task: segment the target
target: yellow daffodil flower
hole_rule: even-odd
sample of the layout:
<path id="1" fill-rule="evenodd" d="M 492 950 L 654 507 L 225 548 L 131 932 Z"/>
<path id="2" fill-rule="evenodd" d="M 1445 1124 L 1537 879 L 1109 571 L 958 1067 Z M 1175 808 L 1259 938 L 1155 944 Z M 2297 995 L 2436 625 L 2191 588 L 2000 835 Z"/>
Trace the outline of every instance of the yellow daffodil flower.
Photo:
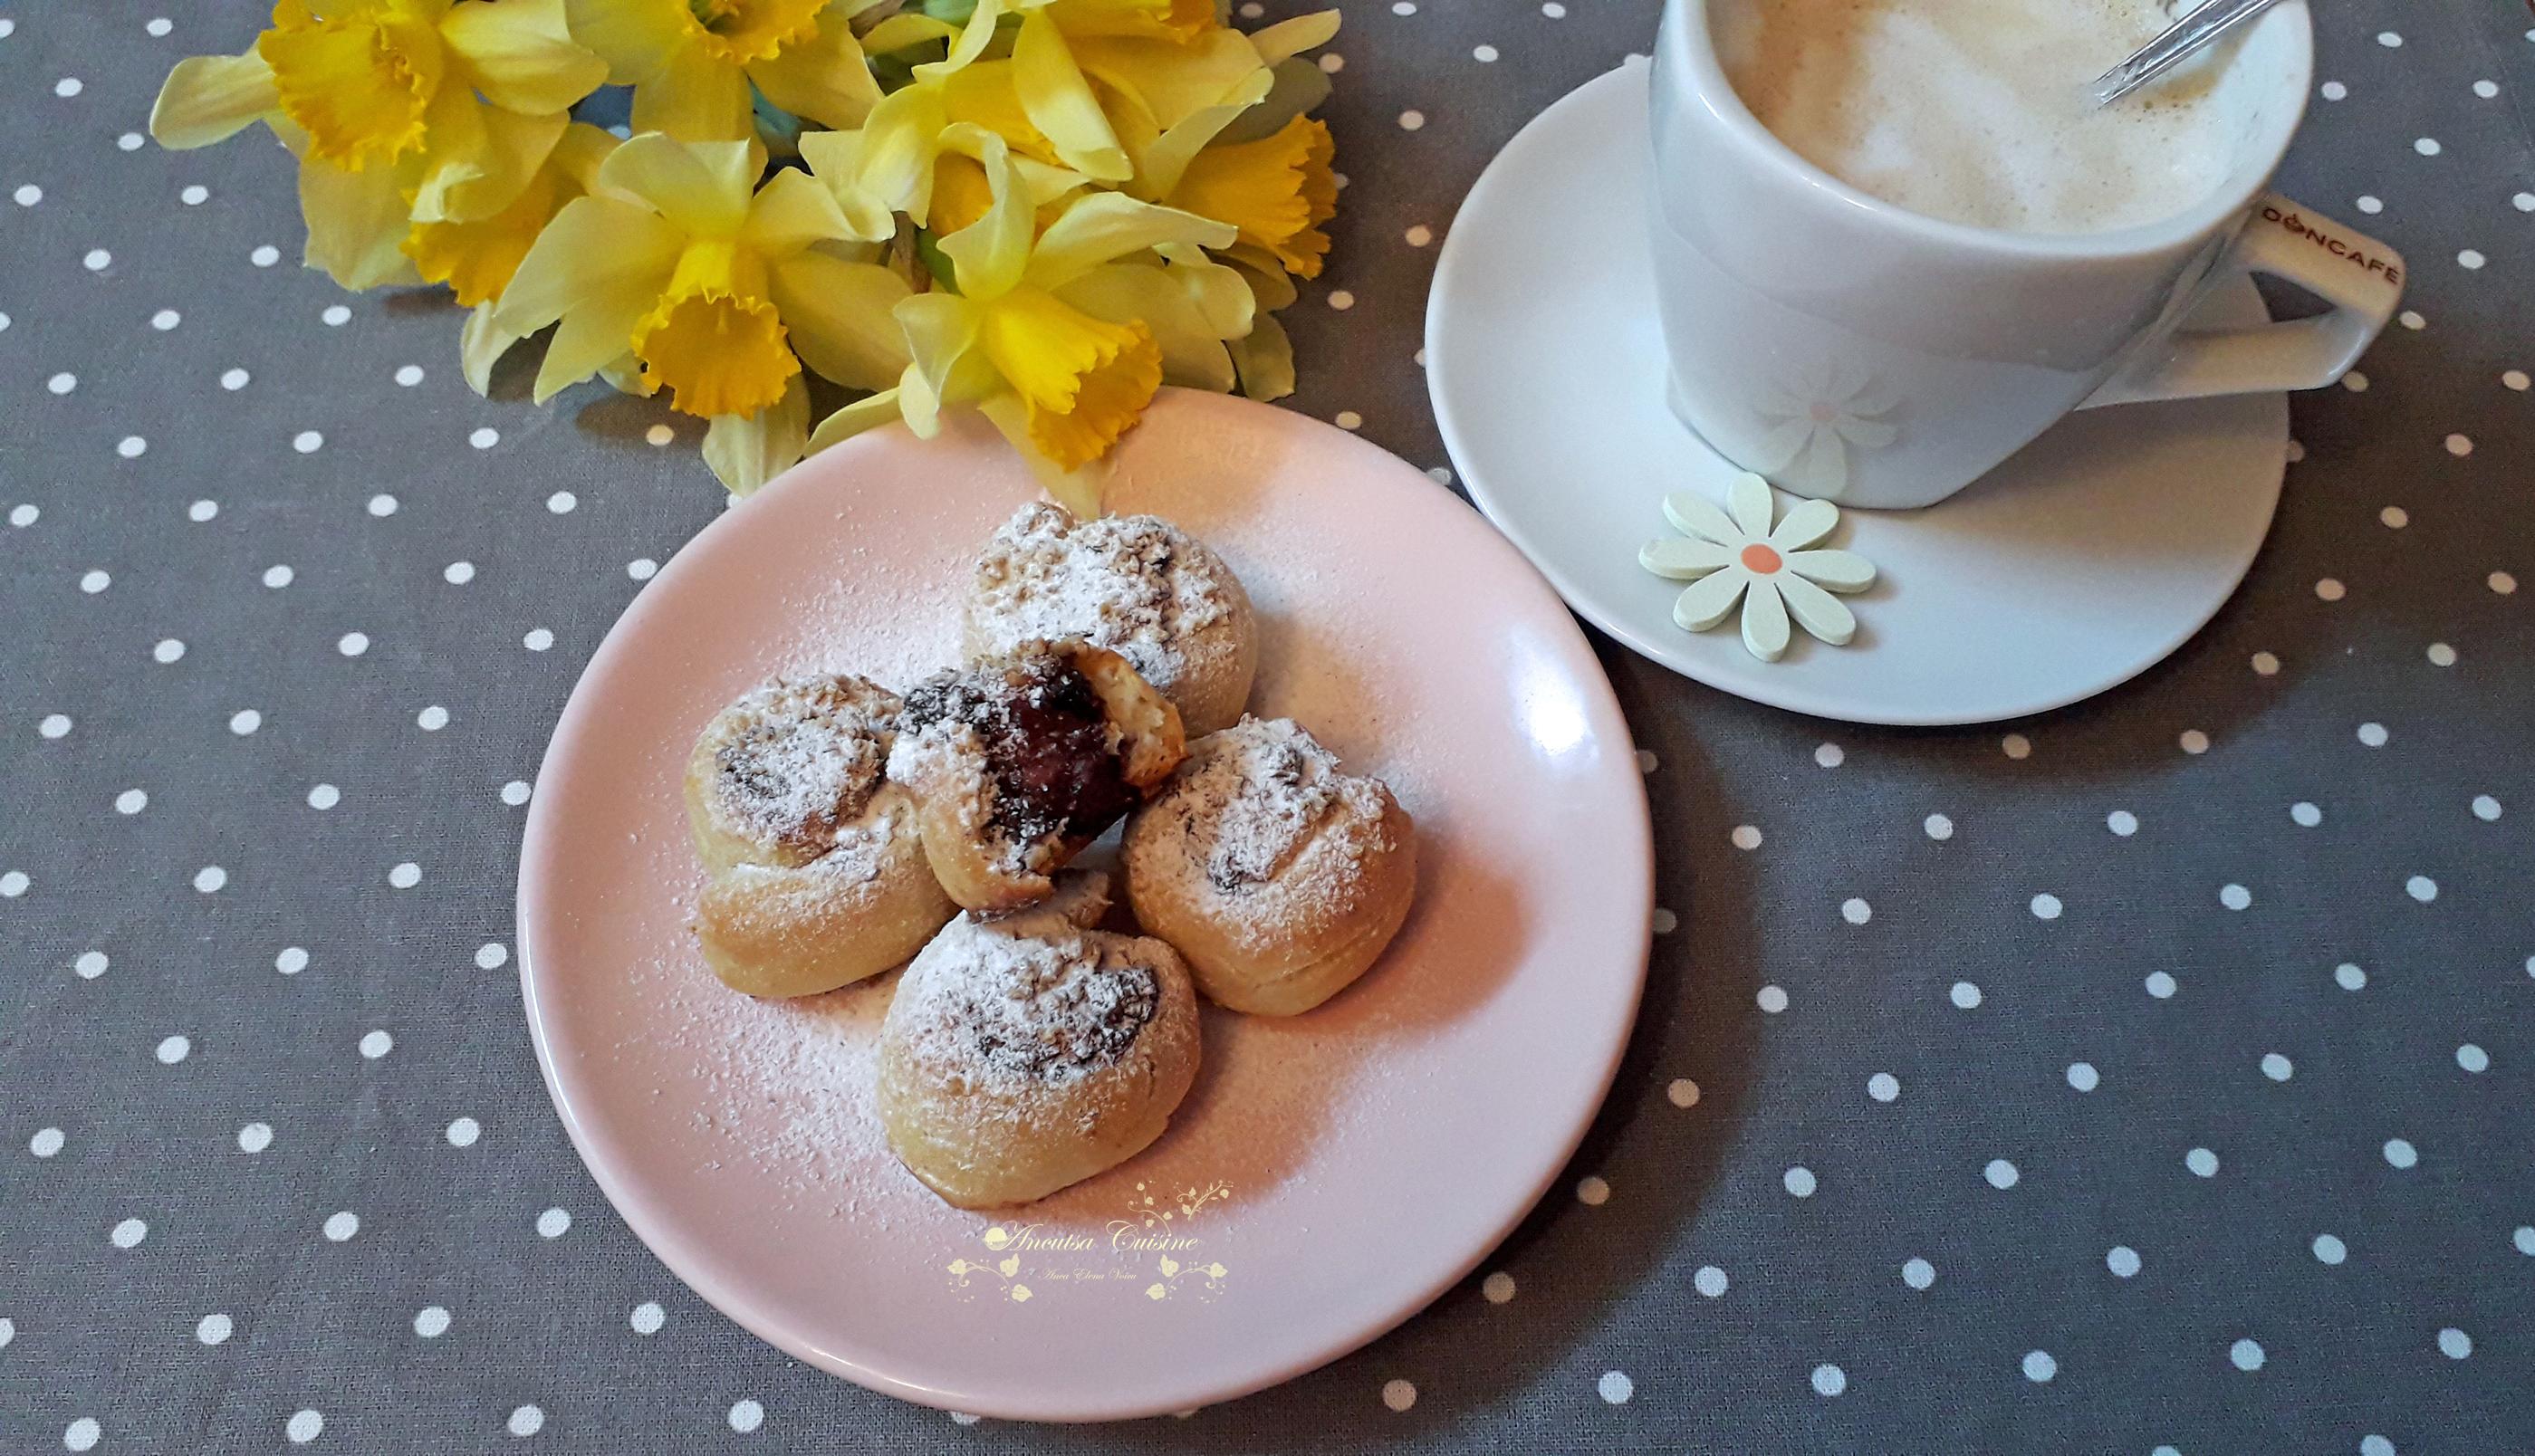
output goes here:
<path id="1" fill-rule="evenodd" d="M 567 130 L 567 109 L 605 80 L 605 63 L 570 38 L 559 0 L 278 0 L 270 28 L 244 55 L 189 58 L 172 70 L 152 112 L 152 134 L 171 150 L 206 146 L 262 119 L 300 156 L 300 200 L 309 234 L 305 261 L 358 290 L 414 276 L 404 246 L 411 224 L 468 222 L 501 214 L 528 188 Z"/>
<path id="2" fill-rule="evenodd" d="M 759 188 L 766 153 L 755 143 L 685 143 L 649 132 L 621 145 L 597 167 L 589 194 L 567 203 L 542 232 L 508 283 L 494 313 L 500 329 L 522 335 L 559 322 L 533 390 L 539 401 L 604 368 L 638 367 L 644 390 L 667 388 L 672 408 L 711 419 L 706 457 L 733 490 L 749 490 L 798 457 L 807 439 L 808 405 L 801 364 L 850 388 L 869 390 L 892 386 L 909 357 L 889 310 L 909 291 L 897 273 L 867 259 L 827 189 L 798 169 L 779 169 Z"/>
<path id="3" fill-rule="evenodd" d="M 1047 205 L 1090 180 L 1061 164 L 1052 146 L 1027 121 L 1014 88 L 1014 69 L 1009 61 L 983 61 L 952 71 L 920 71 L 913 82 L 887 96 L 858 130 L 804 133 L 799 143 L 803 158 L 834 193 L 856 236 L 876 242 L 893 236 L 897 212 L 936 234 L 957 230 L 982 215 L 991 202 L 991 190 L 978 156 L 986 133 L 1004 139 L 1038 205 Z"/>
<path id="4" fill-rule="evenodd" d="M 882 95 L 849 21 L 879 0 L 567 0 L 573 34 L 606 60 L 611 82 L 633 86 L 632 127 L 690 141 L 744 141 L 754 136 L 751 88 L 774 105 L 828 128 L 857 128 Z"/>
<path id="5" fill-rule="evenodd" d="M 907 298 L 895 307 L 913 358 L 897 391 L 902 416 L 920 437 L 935 433 L 943 407 L 976 405 L 1020 448 L 1055 495 L 1081 512 L 1098 511 L 1099 478 L 1085 467 L 1100 459 L 1146 407 L 1165 375 L 1166 351 L 1157 328 L 1174 335 L 1171 354 L 1190 353 L 1199 334 L 1220 353 L 1220 338 L 1250 328 L 1247 286 L 1198 250 L 1234 241 L 1232 226 L 1106 191 L 1080 194 L 1040 232 L 1027 184 L 999 137 L 980 148 L 995 199 L 984 217 L 939 241 L 955 274 L 943 287 Z"/>

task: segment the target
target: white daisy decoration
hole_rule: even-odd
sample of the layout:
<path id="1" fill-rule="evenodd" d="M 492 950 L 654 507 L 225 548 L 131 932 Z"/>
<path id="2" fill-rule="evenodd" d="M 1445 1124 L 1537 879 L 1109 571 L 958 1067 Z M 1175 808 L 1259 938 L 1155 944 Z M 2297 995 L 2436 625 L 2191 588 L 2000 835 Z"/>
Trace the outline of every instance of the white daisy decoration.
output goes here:
<path id="1" fill-rule="evenodd" d="M 1673 615 L 1678 626 L 1697 633 L 1718 625 L 1742 603 L 1742 634 L 1747 650 L 1763 661 L 1776 661 L 1790 644 L 1790 620 L 1823 641 L 1838 646 L 1852 639 L 1857 623 L 1848 608 L 1830 593 L 1865 591 L 1877 578 L 1874 565 L 1852 551 L 1809 548 L 1828 535 L 1838 523 L 1838 509 L 1821 500 L 1799 500 L 1772 528 L 1775 499 L 1769 486 L 1759 474 L 1741 473 L 1732 481 L 1725 511 L 1695 492 L 1675 492 L 1662 501 L 1665 517 L 1688 538 L 1650 541 L 1640 549 L 1639 564 L 1654 575 L 1693 582 L 1677 598 Z"/>

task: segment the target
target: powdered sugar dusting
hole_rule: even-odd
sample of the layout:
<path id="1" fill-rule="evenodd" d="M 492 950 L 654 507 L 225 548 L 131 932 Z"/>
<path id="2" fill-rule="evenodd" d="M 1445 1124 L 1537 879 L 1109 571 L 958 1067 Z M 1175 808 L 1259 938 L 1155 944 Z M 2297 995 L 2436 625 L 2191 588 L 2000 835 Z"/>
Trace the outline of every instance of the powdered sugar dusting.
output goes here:
<path id="1" fill-rule="evenodd" d="M 1160 1002 L 1155 972 L 1137 962 L 1132 940 L 1100 932 L 1064 931 L 1038 938 L 984 927 L 962 914 L 908 966 L 890 1022 L 903 1029 L 909 1051 L 932 1084 L 991 1096 L 1002 1109 L 1017 1112 L 1047 1093 L 1063 1090 L 1120 1060 L 1153 1018 Z"/>
<path id="2" fill-rule="evenodd" d="M 711 805 L 715 818 L 746 836 L 817 855 L 836 843 L 840 826 L 858 819 L 878 786 L 899 708 L 895 696 L 851 676 L 773 681 L 745 695 L 715 719 L 708 734 L 712 762 Z"/>
<path id="3" fill-rule="evenodd" d="M 982 655 L 1007 653 L 1031 640 L 1079 638 L 1121 653 L 1154 689 L 1169 697 L 1183 679 L 1239 649 L 1229 633 L 1237 603 L 1246 600 L 1241 584 L 1212 551 L 1158 516 L 1112 516 L 1081 521 L 1059 506 L 1038 502 L 1025 506 L 1000 528 L 979 559 L 969 624 L 970 647 Z"/>

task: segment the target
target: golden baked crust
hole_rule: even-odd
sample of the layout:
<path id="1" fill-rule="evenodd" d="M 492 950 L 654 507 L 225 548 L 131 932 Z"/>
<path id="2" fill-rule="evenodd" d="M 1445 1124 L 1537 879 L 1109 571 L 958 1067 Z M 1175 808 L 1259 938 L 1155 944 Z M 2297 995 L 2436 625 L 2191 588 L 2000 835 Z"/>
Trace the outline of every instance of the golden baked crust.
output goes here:
<path id="1" fill-rule="evenodd" d="M 1177 947 L 1206 998 L 1233 1010 L 1281 1016 L 1311 1009 L 1355 981 L 1379 958 L 1406 918 L 1417 884 L 1415 838 L 1411 818 L 1380 780 L 1339 772 L 1336 757 L 1290 720 L 1250 720 L 1200 741 L 1171 783 L 1130 821 L 1122 854 L 1128 902 L 1143 929 Z"/>

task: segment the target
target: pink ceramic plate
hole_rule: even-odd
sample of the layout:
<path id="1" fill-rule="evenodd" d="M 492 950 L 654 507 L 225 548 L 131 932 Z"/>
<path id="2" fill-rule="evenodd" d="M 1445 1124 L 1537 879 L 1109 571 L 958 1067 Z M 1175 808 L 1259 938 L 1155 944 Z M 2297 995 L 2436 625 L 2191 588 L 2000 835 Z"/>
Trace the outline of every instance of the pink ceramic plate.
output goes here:
<path id="1" fill-rule="evenodd" d="M 953 659 L 958 595 L 978 545 L 1034 489 L 1021 462 L 982 429 L 924 444 L 894 428 L 819 455 L 700 533 L 642 593 L 598 650 L 562 716 L 541 771 L 523 853 L 519 913 L 526 1012 L 551 1094 L 592 1174 L 636 1233 L 702 1297 L 787 1353 L 876 1389 L 955 1411 L 1040 1421 L 1141 1417 L 1222 1401 L 1308 1370 L 1391 1329 L 1466 1273 L 1544 1192 L 1607 1092 L 1640 992 L 1651 913 L 1650 826 L 1630 737 L 1598 664 L 1561 603 L 1519 555 L 1456 499 L 1393 456 L 1295 413 L 1210 395 L 1169 392 L 1122 449 L 1113 508 L 1171 516 L 1222 552 L 1260 607 L 1265 648 L 1254 708 L 1293 717 L 1398 793 L 1421 834 L 1422 893 L 1402 937 L 1362 982 L 1314 1013 L 1282 1021 L 1206 1013 L 1203 1071 L 1166 1135 L 1138 1160 L 1027 1208 L 985 1217 L 946 1207 L 893 1162 L 867 1110 L 873 1043 L 895 977 L 801 1001 L 755 1001 L 722 989 L 698 958 L 684 921 L 697 888 L 679 787 L 690 741 L 717 706 L 769 674 L 846 669 L 900 687 Z"/>

